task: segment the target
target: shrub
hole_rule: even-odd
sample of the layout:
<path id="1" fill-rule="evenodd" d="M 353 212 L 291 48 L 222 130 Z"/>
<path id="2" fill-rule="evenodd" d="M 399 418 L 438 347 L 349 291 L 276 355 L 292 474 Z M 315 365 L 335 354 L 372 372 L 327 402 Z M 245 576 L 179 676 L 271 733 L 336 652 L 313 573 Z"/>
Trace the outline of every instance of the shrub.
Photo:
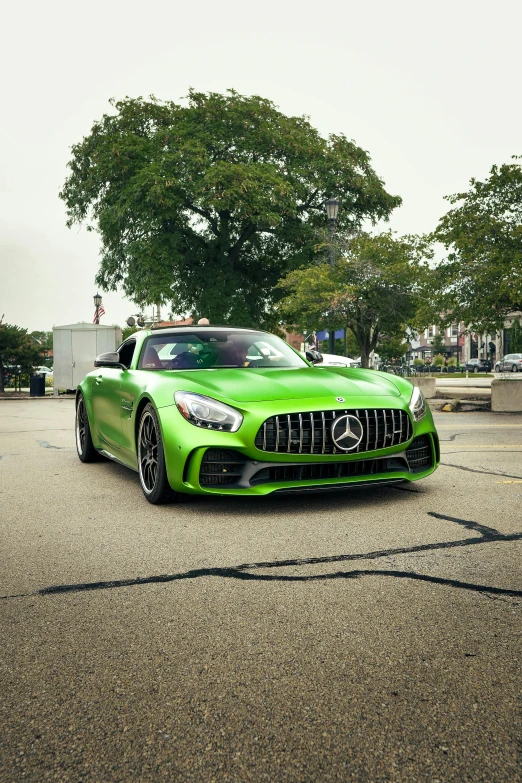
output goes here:
<path id="1" fill-rule="evenodd" d="M 444 366 L 444 357 L 442 354 L 438 354 L 433 357 L 433 365 L 440 367 Z"/>
<path id="2" fill-rule="evenodd" d="M 452 357 L 448 359 L 447 365 L 450 367 L 456 367 L 457 365 L 457 361 L 456 357 Z"/>
<path id="3" fill-rule="evenodd" d="M 415 358 L 413 362 L 413 365 L 419 367 L 424 365 L 424 361 L 423 360 L 419 358 Z"/>

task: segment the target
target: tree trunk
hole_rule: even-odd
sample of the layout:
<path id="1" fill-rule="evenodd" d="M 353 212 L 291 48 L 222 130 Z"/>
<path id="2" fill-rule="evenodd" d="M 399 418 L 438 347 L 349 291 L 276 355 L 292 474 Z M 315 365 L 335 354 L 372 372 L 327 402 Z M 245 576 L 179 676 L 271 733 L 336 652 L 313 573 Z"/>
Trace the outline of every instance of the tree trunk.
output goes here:
<path id="1" fill-rule="evenodd" d="M 368 369 L 369 367 L 369 359 L 371 351 L 371 339 L 369 333 L 359 333 L 358 338 L 359 347 L 361 352 L 361 367 Z"/>

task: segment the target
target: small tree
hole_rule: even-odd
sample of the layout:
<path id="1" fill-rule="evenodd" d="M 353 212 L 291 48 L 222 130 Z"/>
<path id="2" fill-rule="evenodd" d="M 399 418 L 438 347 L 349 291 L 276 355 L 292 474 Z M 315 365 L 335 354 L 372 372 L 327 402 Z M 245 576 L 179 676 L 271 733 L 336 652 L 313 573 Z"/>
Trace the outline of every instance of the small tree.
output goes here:
<path id="1" fill-rule="evenodd" d="M 128 326 L 122 329 L 122 341 L 124 341 L 128 339 L 131 335 L 140 330 L 135 326 Z"/>
<path id="2" fill-rule="evenodd" d="M 421 287 L 426 268 L 425 260 L 429 255 L 429 249 L 422 237 L 394 237 L 390 231 L 376 236 L 362 233 L 339 241 L 342 257 L 333 268 L 327 263 L 306 267 L 290 272 L 278 285 L 288 293 L 278 306 L 278 311 L 286 325 L 303 328 L 306 323 L 327 324 L 329 328 L 346 328 L 352 332 L 358 344 L 363 368 L 368 366 L 370 353 L 376 349 L 380 334 L 398 336 L 415 325 Z"/>
<path id="3" fill-rule="evenodd" d="M 397 337 L 389 337 L 385 336 L 380 338 L 377 348 L 377 352 L 382 360 L 390 361 L 402 358 L 408 347 L 401 334 Z"/>
<path id="4" fill-rule="evenodd" d="M 444 339 L 439 331 L 434 337 L 432 341 L 432 345 L 434 353 L 439 354 L 444 354 L 446 348 Z"/>
<path id="5" fill-rule="evenodd" d="M 28 335 L 27 330 L 17 326 L 3 323 L 3 315 L 0 319 L 0 393 L 4 391 L 4 380 L 6 373 L 6 368 L 13 367 L 19 368 L 19 373 L 24 374 L 32 371 L 35 367 L 39 365 L 42 359 L 39 345 Z"/>
<path id="6" fill-rule="evenodd" d="M 39 348 L 41 356 L 40 363 L 43 366 L 51 367 L 52 363 L 51 355 L 53 350 L 53 335 L 52 331 L 32 331 L 30 336 Z"/>
<path id="7" fill-rule="evenodd" d="M 510 335 L 510 352 L 522 352 L 522 330 L 519 319 L 515 319 L 512 324 L 511 328 L 508 330 Z"/>

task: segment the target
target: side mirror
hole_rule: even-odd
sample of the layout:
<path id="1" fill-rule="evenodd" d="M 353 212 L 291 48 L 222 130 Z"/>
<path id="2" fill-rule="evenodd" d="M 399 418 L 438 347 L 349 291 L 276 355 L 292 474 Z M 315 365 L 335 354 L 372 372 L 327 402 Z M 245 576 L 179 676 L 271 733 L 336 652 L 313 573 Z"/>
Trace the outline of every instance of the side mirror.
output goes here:
<path id="1" fill-rule="evenodd" d="M 118 352 L 107 352 L 98 356 L 95 361 L 94 364 L 95 367 L 119 368 L 123 368 Z"/>
<path id="2" fill-rule="evenodd" d="M 321 353 L 313 349 L 310 349 L 305 352 L 306 359 L 313 364 L 321 363 L 323 361 L 323 357 Z"/>

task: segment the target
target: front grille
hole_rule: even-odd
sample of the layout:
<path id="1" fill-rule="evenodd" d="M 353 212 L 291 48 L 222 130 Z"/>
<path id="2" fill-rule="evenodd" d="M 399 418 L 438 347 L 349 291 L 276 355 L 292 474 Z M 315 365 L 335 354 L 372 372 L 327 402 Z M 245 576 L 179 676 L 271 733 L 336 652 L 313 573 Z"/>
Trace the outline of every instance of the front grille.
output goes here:
<path id="1" fill-rule="evenodd" d="M 273 416 L 266 420 L 257 433 L 254 446 L 265 452 L 299 454 L 339 454 L 348 453 L 352 454 L 380 449 L 405 443 L 413 435 L 409 416 L 405 411 L 394 409 L 361 409 L 357 410 L 325 411 L 296 413 Z M 335 447 L 331 433 L 334 419 L 349 413 L 359 419 L 363 430 L 363 436 L 358 446 L 348 452 Z"/>
<path id="2" fill-rule="evenodd" d="M 294 465 L 272 465 L 257 472 L 250 482 L 252 486 L 266 483 L 290 481 L 300 481 L 304 482 L 316 480 L 336 479 L 360 476 L 364 477 L 396 471 L 407 471 L 407 465 L 404 459 L 384 459 L 363 460 L 339 463 L 329 463 Z"/>
<path id="3" fill-rule="evenodd" d="M 213 486 L 234 484 L 241 478 L 245 464 L 246 459 L 243 455 L 236 451 L 211 448 L 206 451 L 200 467 L 200 484 L 203 486 Z"/>
<path id="4" fill-rule="evenodd" d="M 415 438 L 409 447 L 406 451 L 406 455 L 410 469 L 412 471 L 417 470 L 426 469 L 432 466 L 433 459 L 430 438 L 426 434 Z"/>

